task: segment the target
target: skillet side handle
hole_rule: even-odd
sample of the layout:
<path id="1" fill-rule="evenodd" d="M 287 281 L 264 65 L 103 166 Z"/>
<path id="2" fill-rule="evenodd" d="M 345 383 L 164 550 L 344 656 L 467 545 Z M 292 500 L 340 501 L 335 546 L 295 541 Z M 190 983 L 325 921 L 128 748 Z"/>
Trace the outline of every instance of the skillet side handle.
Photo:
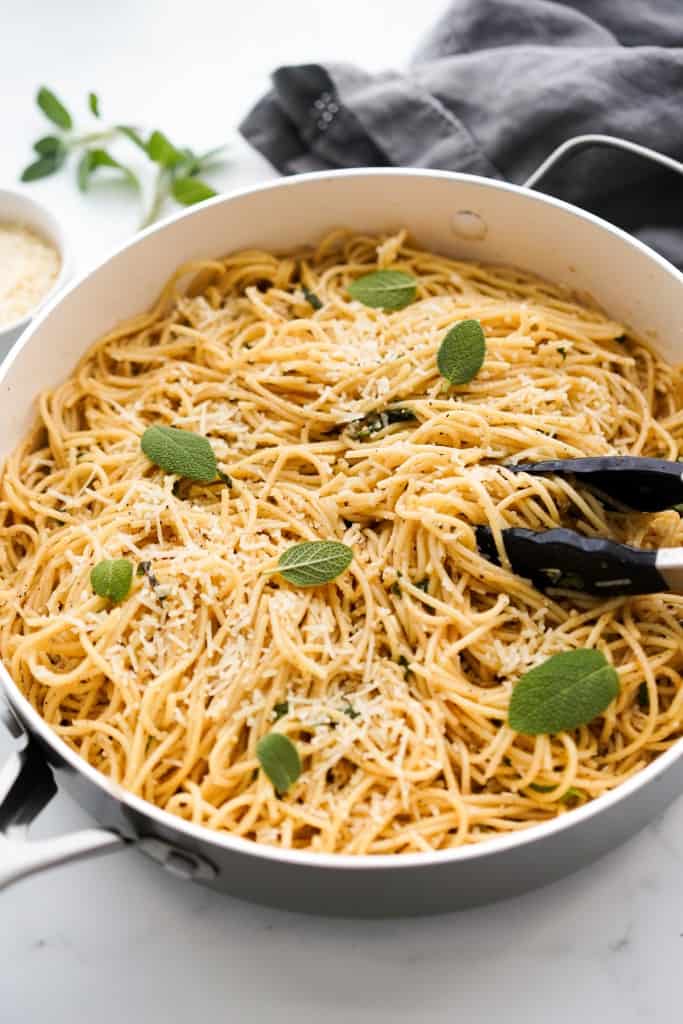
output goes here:
<path id="1" fill-rule="evenodd" d="M 29 739 L 22 749 L 14 751 L 0 770 L 0 891 L 21 879 L 57 865 L 124 848 L 128 843 L 118 835 L 105 829 L 95 828 L 43 840 L 29 841 L 27 834 L 29 825 L 55 794 L 57 789 L 52 772 L 37 745 Z"/>
<path id="2" fill-rule="evenodd" d="M 523 184 L 526 188 L 535 189 L 543 177 L 555 166 L 584 149 L 595 146 L 620 149 L 661 165 L 683 176 L 683 164 L 675 159 L 644 146 L 618 137 L 599 134 L 586 134 L 569 139 L 556 148 L 529 177 Z"/>

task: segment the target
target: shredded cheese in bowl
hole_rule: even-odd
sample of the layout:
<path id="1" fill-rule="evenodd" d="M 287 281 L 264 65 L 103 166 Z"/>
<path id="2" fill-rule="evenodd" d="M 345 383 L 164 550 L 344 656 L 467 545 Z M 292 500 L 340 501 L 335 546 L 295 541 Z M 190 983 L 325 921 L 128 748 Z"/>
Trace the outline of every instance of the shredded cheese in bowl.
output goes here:
<path id="1" fill-rule="evenodd" d="M 61 265 L 60 255 L 54 245 L 23 224 L 18 223 L 0 222 L 0 328 L 16 322 L 31 312 L 53 287 L 57 279 Z"/>

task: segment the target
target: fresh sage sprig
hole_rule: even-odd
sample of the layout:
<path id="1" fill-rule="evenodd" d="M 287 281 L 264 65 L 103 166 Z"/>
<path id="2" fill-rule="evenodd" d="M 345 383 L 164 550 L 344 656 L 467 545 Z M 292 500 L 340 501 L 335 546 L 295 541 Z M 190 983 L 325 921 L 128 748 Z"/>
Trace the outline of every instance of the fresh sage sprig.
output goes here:
<path id="1" fill-rule="evenodd" d="M 284 794 L 297 780 L 301 773 L 301 762 L 296 746 L 287 736 L 279 732 L 271 732 L 258 741 L 256 748 L 256 755 L 263 770 L 271 782 L 278 795 Z"/>
<path id="2" fill-rule="evenodd" d="M 215 454 L 207 438 L 193 432 L 171 427 L 153 425 L 145 430 L 141 439 L 141 449 L 149 460 L 169 473 L 202 483 L 211 483 L 219 479 L 229 483 L 229 477 L 218 470 Z"/>
<path id="3" fill-rule="evenodd" d="M 467 383 L 475 377 L 483 365 L 486 348 L 484 332 L 479 321 L 470 319 L 463 321 L 454 326 L 444 337 L 437 354 L 437 365 L 440 373 L 452 386 Z"/>
<path id="4" fill-rule="evenodd" d="M 321 585 L 334 579 L 347 569 L 353 558 L 353 551 L 349 546 L 337 541 L 306 541 L 295 544 L 280 555 L 277 567 L 268 571 L 280 575 L 289 582 L 300 587 L 309 587 Z"/>
<path id="5" fill-rule="evenodd" d="M 101 143 L 111 141 L 131 142 L 156 168 L 156 176 L 150 204 L 142 219 L 142 227 L 150 224 L 158 217 L 167 198 L 172 197 L 181 205 L 190 205 L 206 200 L 217 193 L 197 176 L 218 165 L 223 146 L 199 155 L 187 147 L 177 147 L 160 131 L 152 131 L 148 138 L 135 126 L 120 124 L 99 127 L 94 131 L 75 134 L 72 114 L 51 90 L 43 86 L 37 93 L 36 102 L 42 112 L 61 133 L 43 136 L 34 143 L 36 159 L 23 170 L 20 180 L 30 182 L 54 174 L 64 165 L 71 153 L 82 152 L 77 167 L 77 182 L 81 191 L 86 192 L 94 172 L 101 168 L 115 172 L 142 194 L 142 187 L 138 176 L 130 166 L 112 155 Z M 94 118 L 101 120 L 100 100 L 96 93 L 88 92 L 87 107 Z"/>
<path id="6" fill-rule="evenodd" d="M 72 115 L 52 91 L 43 86 L 37 91 L 36 102 L 42 112 L 62 134 L 42 136 L 32 146 L 39 158 L 24 169 L 20 179 L 27 182 L 50 176 L 62 167 L 70 153 L 80 150 L 84 151 L 78 166 L 77 179 L 80 189 L 85 190 L 90 175 L 97 166 L 106 166 L 122 172 L 132 184 L 139 185 L 137 177 L 132 170 L 113 158 L 100 145 L 91 150 L 92 145 L 114 139 L 120 132 L 119 126 L 99 127 L 94 131 L 79 134 L 73 133 L 74 123 Z M 96 118 L 100 118 L 99 100 L 95 93 L 88 93 L 88 108 Z M 98 156 L 87 156 L 91 151 Z"/>
<path id="7" fill-rule="evenodd" d="M 118 603 L 124 599 L 130 591 L 133 577 L 133 565 L 128 559 L 101 560 L 92 570 L 90 574 L 90 579 L 93 590 L 98 596 L 109 599 L 113 603 Z"/>
<path id="8" fill-rule="evenodd" d="M 402 271 L 388 270 L 381 270 L 372 272 L 357 279 L 350 284 L 348 289 L 351 297 L 369 307 L 383 309 L 387 311 L 395 311 L 403 308 L 415 300 L 417 292 L 417 281 L 412 275 Z"/>
<path id="9" fill-rule="evenodd" d="M 513 730 L 527 735 L 550 734 L 573 729 L 586 724 L 602 713 L 619 694 L 619 676 L 600 651 L 591 649 L 578 649 L 556 654 L 523 675 L 514 688 L 508 711 L 508 723 Z"/>

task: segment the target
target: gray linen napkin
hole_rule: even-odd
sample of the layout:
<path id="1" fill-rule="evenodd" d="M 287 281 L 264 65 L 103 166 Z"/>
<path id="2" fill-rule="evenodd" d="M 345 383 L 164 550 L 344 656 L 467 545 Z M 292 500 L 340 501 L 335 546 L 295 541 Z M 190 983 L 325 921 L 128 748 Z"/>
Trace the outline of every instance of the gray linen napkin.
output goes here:
<path id="1" fill-rule="evenodd" d="M 562 141 L 578 134 L 597 132 L 621 136 L 683 160 L 683 0 L 455 0 L 421 44 L 408 70 L 371 75 L 349 64 L 314 64 L 277 68 L 272 77 L 272 87 L 239 126 L 244 137 L 283 173 L 364 165 L 430 167 L 457 170 L 520 182 Z M 543 189 L 589 209 L 634 233 L 683 268 L 683 178 L 636 157 L 610 150 L 587 150 L 543 179 Z"/>

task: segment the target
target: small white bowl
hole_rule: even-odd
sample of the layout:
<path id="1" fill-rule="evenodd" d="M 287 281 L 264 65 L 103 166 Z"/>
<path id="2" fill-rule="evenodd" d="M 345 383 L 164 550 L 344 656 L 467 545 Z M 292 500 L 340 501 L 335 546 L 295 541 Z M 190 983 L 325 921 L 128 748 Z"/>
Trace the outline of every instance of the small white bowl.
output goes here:
<path id="1" fill-rule="evenodd" d="M 59 222 L 48 208 L 19 190 L 0 189 L 0 223 L 19 223 L 31 228 L 56 248 L 60 257 L 60 269 L 57 279 L 52 287 L 29 313 L 18 319 L 0 327 L 0 360 L 4 359 L 12 346 L 40 308 L 64 286 L 70 274 L 70 258 L 64 232 Z"/>

